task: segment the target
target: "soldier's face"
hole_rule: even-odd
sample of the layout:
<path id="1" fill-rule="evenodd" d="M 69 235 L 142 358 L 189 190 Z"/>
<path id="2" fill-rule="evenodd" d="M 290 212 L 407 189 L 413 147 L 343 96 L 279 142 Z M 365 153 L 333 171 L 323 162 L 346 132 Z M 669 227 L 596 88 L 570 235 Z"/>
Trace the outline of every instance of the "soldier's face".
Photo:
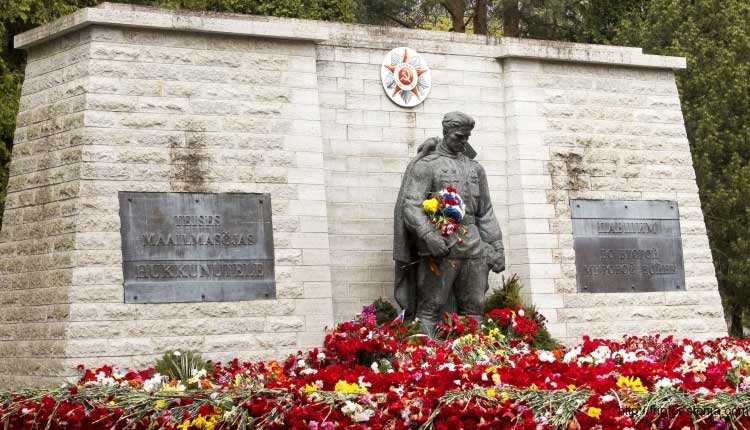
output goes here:
<path id="1" fill-rule="evenodd" d="M 449 150 L 454 153 L 463 153 L 465 150 L 468 143 L 469 138 L 471 135 L 471 129 L 467 128 L 459 128 L 448 131 L 444 136 L 444 140 Z"/>

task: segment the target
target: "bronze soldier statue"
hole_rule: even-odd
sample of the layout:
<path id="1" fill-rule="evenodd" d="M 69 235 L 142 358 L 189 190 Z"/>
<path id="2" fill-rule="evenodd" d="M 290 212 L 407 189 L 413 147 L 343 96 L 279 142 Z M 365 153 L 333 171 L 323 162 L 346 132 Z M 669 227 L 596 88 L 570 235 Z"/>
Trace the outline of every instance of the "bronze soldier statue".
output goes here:
<path id="1" fill-rule="evenodd" d="M 478 319 L 482 316 L 490 269 L 497 273 L 504 270 L 504 252 L 500 227 L 493 210 L 486 175 L 482 166 L 473 159 L 476 154 L 467 142 L 476 123 L 471 117 L 460 112 L 449 112 L 442 118 L 443 138 L 430 138 L 419 147 L 417 154 L 405 169 L 394 215 L 394 255 L 396 275 L 395 298 L 405 312 L 406 319 L 418 318 L 429 335 L 434 335 L 434 328 L 449 304 L 455 302 L 456 313 Z M 449 184 L 454 186 L 466 205 L 461 232 L 445 237 L 441 235 L 425 213 L 422 203 L 429 194 L 445 189 Z"/>

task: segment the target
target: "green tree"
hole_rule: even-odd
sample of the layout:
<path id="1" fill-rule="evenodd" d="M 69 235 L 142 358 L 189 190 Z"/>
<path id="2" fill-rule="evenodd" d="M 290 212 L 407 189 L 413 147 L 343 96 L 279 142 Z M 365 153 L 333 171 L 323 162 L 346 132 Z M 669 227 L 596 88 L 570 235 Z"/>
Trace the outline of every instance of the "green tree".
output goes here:
<path id="1" fill-rule="evenodd" d="M 622 24 L 622 41 L 643 46 L 649 52 L 687 57 L 688 69 L 678 74 L 678 82 L 685 121 L 694 161 L 702 204 L 721 293 L 730 322 L 730 335 L 741 336 L 750 319 L 750 298 L 747 289 L 750 282 L 750 78 L 750 3 L 745 0 L 695 0 L 688 2 L 677 0 L 653 0 L 641 22 L 627 21 Z"/>

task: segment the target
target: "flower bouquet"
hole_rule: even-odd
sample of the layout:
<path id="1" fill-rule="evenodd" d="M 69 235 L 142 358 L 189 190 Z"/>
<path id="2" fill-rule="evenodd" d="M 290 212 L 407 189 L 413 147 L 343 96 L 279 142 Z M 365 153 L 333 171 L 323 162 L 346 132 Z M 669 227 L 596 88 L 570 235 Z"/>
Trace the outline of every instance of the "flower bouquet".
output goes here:
<path id="1" fill-rule="evenodd" d="M 460 224 L 465 215 L 465 205 L 455 186 L 449 184 L 446 188 L 438 192 L 430 193 L 427 198 L 422 203 L 423 208 L 432 223 L 443 237 L 453 237 L 454 233 L 463 231 Z M 457 237 L 456 239 L 459 243 L 463 240 Z M 451 246 L 454 242 L 448 244 Z"/>

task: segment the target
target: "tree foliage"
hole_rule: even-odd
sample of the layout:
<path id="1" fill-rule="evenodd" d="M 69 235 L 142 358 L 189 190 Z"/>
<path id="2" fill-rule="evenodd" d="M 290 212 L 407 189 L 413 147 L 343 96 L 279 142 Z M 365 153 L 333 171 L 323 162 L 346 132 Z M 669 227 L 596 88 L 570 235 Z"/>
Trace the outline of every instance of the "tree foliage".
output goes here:
<path id="1" fill-rule="evenodd" d="M 730 319 L 730 335 L 742 335 L 742 328 L 750 319 L 750 295 L 746 289 L 750 284 L 750 190 L 750 47 L 750 2 L 743 0 L 696 0 L 688 2 L 676 0 L 654 0 L 641 22 L 627 22 L 623 36 L 638 38 L 622 40 L 641 45 L 647 50 L 655 53 L 686 56 L 689 68 L 677 76 L 687 131 L 691 144 L 702 204 L 721 292 L 725 303 L 725 310 Z"/>

